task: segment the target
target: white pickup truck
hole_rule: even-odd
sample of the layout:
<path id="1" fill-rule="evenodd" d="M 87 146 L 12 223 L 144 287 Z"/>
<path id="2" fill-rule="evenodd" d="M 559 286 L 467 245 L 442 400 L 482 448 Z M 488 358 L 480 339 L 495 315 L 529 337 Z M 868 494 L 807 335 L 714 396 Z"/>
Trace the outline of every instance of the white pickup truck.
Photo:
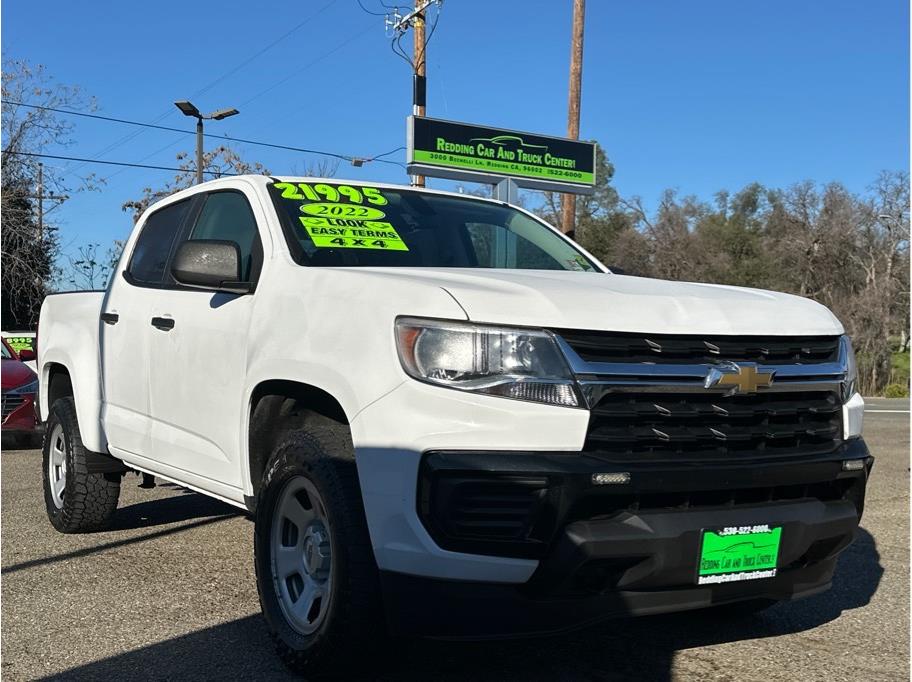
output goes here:
<path id="1" fill-rule="evenodd" d="M 872 459 L 861 436 L 863 402 L 856 390 L 853 352 L 841 324 L 824 306 L 798 297 L 753 289 L 651 280 L 614 274 L 583 249 L 524 209 L 501 202 L 424 189 L 309 178 L 243 176 L 204 183 L 159 201 L 140 218 L 106 291 L 48 296 L 40 315 L 40 410 L 47 422 L 43 469 L 46 504 L 51 523 L 63 533 L 100 529 L 115 515 L 121 478 L 128 470 L 166 479 L 255 514 L 255 563 L 262 611 L 286 663 L 309 670 L 356 665 L 381 632 L 446 637 L 485 637 L 553 632 L 609 617 L 738 604 L 750 609 L 828 589 L 839 553 L 850 543 L 859 521 Z"/>

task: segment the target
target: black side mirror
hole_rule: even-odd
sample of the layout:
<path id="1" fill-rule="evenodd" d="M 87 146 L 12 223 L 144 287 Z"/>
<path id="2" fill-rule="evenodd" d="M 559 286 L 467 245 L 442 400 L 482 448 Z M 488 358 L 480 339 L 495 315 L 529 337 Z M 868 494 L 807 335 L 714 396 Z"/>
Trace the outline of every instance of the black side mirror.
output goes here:
<path id="1" fill-rule="evenodd" d="M 249 283 L 240 281 L 240 248 L 236 242 L 220 240 L 190 240 L 181 244 L 175 256 L 171 269 L 172 276 L 181 284 L 209 289 L 239 293 L 244 293 L 250 290 Z"/>
<path id="2" fill-rule="evenodd" d="M 611 272 L 613 274 L 621 275 L 625 275 L 630 274 L 625 270 L 619 267 L 613 265 L 609 265 L 608 268 Z"/>

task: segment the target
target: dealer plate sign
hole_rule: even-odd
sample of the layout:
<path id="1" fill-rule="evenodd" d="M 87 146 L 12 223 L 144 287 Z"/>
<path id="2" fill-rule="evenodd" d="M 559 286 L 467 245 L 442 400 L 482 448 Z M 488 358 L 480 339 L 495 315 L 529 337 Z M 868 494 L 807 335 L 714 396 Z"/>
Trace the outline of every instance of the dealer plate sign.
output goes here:
<path id="1" fill-rule="evenodd" d="M 423 117 L 409 116 L 407 159 L 409 172 L 445 178 L 494 183 L 508 177 L 521 187 L 544 189 L 573 193 L 592 193 L 596 180 L 595 143 Z"/>
<path id="2" fill-rule="evenodd" d="M 703 530 L 697 577 L 697 583 L 701 585 L 734 582 L 776 577 L 777 564 L 782 528 L 763 525 L 753 526 L 729 527 L 718 530 Z"/>

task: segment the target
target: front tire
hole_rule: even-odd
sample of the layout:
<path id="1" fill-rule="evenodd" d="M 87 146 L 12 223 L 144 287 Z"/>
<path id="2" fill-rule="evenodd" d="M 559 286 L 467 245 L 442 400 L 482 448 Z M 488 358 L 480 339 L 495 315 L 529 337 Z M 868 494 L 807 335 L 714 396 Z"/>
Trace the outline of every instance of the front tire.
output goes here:
<path id="1" fill-rule="evenodd" d="M 116 511 L 120 489 L 120 474 L 89 473 L 87 465 L 87 451 L 81 440 L 73 397 L 57 399 L 50 409 L 43 445 L 43 489 L 48 517 L 54 528 L 63 533 L 80 533 L 101 530 L 107 527 Z"/>
<path id="2" fill-rule="evenodd" d="M 290 433 L 272 454 L 257 500 L 255 531 L 255 566 L 261 607 L 280 656 L 287 666 L 300 673 L 350 673 L 371 662 L 365 651 L 374 650 L 381 641 L 382 623 L 377 569 L 369 539 L 349 431 L 344 425 L 311 427 Z"/>

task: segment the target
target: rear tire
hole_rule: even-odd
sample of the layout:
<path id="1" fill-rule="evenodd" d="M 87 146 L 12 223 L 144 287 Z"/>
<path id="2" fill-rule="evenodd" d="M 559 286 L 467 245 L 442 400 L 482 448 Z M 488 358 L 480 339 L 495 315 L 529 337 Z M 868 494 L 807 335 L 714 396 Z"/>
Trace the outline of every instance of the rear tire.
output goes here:
<path id="1" fill-rule="evenodd" d="M 101 530 L 107 527 L 116 511 L 120 489 L 120 474 L 89 473 L 86 460 L 87 451 L 81 440 L 73 397 L 57 399 L 50 409 L 46 427 L 43 448 L 43 488 L 48 517 L 54 528 L 63 533 L 80 533 Z"/>
<path id="2" fill-rule="evenodd" d="M 349 430 L 342 424 L 313 426 L 288 433 L 275 450 L 267 466 L 257 502 L 255 530 L 255 567 L 261 607 L 281 660 L 297 673 L 351 675 L 377 662 L 370 652 L 378 650 L 384 638 L 378 573 L 368 533 Z"/>

